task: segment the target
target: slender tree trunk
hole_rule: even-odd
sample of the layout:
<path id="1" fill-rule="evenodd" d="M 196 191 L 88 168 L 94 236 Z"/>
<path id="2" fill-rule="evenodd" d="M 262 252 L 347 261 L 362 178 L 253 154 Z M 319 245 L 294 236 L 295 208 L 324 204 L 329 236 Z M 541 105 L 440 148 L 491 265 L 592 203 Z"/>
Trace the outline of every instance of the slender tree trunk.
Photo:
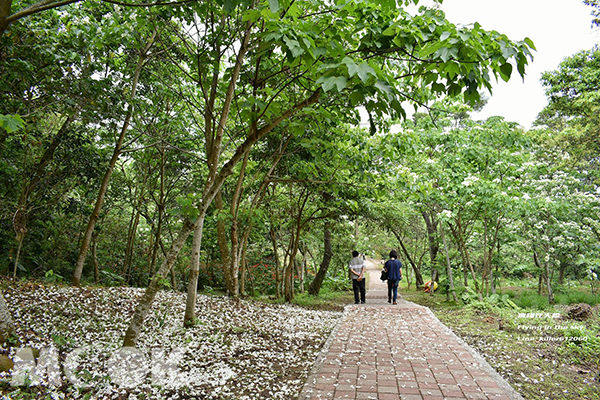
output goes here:
<path id="1" fill-rule="evenodd" d="M 453 280 L 452 270 L 449 256 L 449 252 L 444 232 L 443 223 L 440 223 L 440 233 L 443 243 L 446 257 L 447 267 L 447 271 L 449 283 L 449 288 L 448 293 L 452 293 L 453 298 L 456 303 L 458 303 L 458 299 L 457 297 Z"/>
<path id="2" fill-rule="evenodd" d="M 23 232 L 17 234 L 17 241 L 18 245 L 16 254 L 15 259 L 13 274 L 13 279 L 16 279 L 17 275 L 17 271 L 19 263 L 22 246 L 23 240 L 24 242 L 25 233 Z"/>
<path id="3" fill-rule="evenodd" d="M 432 272 L 432 282 L 438 281 L 437 259 L 437 255 L 439 251 L 439 245 L 437 239 L 437 226 L 438 222 L 431 216 L 427 212 L 423 211 L 421 212 L 425 222 L 428 235 L 431 268 Z M 434 290 L 431 290 L 431 294 L 433 294 Z"/>
<path id="4" fill-rule="evenodd" d="M 553 290 L 551 285 L 550 270 L 548 262 L 544 262 L 543 266 L 540 264 L 538 255 L 536 251 L 534 251 L 534 261 L 537 267 L 542 271 L 540 275 L 539 283 L 538 288 L 538 295 L 541 295 L 542 283 L 545 280 L 548 299 L 550 304 L 554 304 L 555 300 Z"/>
<path id="5" fill-rule="evenodd" d="M 540 264 L 537 252 L 534 248 L 533 254 L 534 262 L 537 268 L 539 269 L 540 273 L 538 281 L 538 295 L 541 295 L 542 289 L 542 283 L 544 280 L 544 270 Z"/>
<path id="6" fill-rule="evenodd" d="M 190 264 L 190 275 L 188 279 L 188 284 L 186 306 L 184 317 L 184 326 L 191 326 L 194 324 L 195 316 L 195 307 L 197 295 L 197 285 L 199 272 L 200 256 L 200 252 L 203 230 L 203 226 L 205 217 L 202 213 L 198 218 L 198 220 L 194 229 L 194 236 L 192 246 L 192 251 Z"/>
<path id="7" fill-rule="evenodd" d="M 139 181 L 135 191 L 137 193 L 139 188 L 139 196 L 135 192 L 134 196 L 136 199 L 132 213 L 132 218 L 131 216 L 128 232 L 128 238 L 126 246 L 125 258 L 123 268 L 126 281 L 129 284 L 131 280 L 134 256 L 135 252 L 135 244 L 138 234 L 138 229 L 141 212 L 140 211 L 144 203 L 145 193 L 145 188 L 147 181 L 149 170 L 145 170 L 140 189 L 139 185 Z"/>
<path id="8" fill-rule="evenodd" d="M 247 268 L 247 263 L 245 259 L 245 255 L 240 258 L 240 296 L 245 296 L 246 290 Z"/>
<path id="9" fill-rule="evenodd" d="M 489 297 L 489 271 L 490 269 L 488 263 L 489 259 L 488 254 L 488 221 L 486 216 L 483 220 L 484 229 L 483 240 L 484 238 L 483 249 L 483 266 L 482 275 L 481 279 L 482 279 L 481 285 L 485 294 L 485 297 Z"/>
<path id="10" fill-rule="evenodd" d="M 269 235 L 271 239 L 273 250 L 275 265 L 275 277 L 276 295 L 277 299 L 281 297 L 280 286 L 280 262 L 277 243 L 276 234 L 274 227 L 271 227 L 269 231 Z"/>
<path id="11" fill-rule="evenodd" d="M 168 275 L 172 268 L 182 247 L 189 236 L 195 228 L 195 224 L 191 220 L 186 220 L 179 234 L 173 243 L 171 248 L 162 262 L 157 274 L 151 280 L 148 287 L 136 306 L 134 314 L 125 335 L 123 343 L 123 347 L 135 347 L 140 335 L 144 320 L 152 306 L 155 297 L 160 287 L 160 281 Z"/>
<path id="12" fill-rule="evenodd" d="M 100 282 L 99 271 L 99 264 L 97 256 L 97 252 L 98 240 L 99 232 L 94 230 L 94 234 L 92 236 L 92 241 L 91 245 L 92 257 L 94 268 L 94 282 L 96 283 Z"/>
<path id="13" fill-rule="evenodd" d="M 230 296 L 233 292 L 233 283 L 230 266 L 231 260 L 230 258 L 231 254 L 227 240 L 226 226 L 225 222 L 220 215 L 217 220 L 217 241 L 221 258 L 221 265 L 223 270 L 223 274 L 227 291 Z M 215 212 L 219 215 L 224 208 L 222 194 L 219 190 L 214 200 Z"/>
<path id="14" fill-rule="evenodd" d="M 304 293 L 305 289 L 304 287 L 305 285 L 305 276 L 307 264 L 307 261 L 308 253 L 306 249 L 306 245 L 304 242 L 303 245 L 300 250 L 302 255 L 302 262 L 300 266 L 300 293 Z"/>
<path id="15" fill-rule="evenodd" d="M 15 325 L 10 312 L 4 299 L 2 291 L 0 291 L 0 345 L 4 344 L 7 339 L 15 332 Z"/>
<path id="16" fill-rule="evenodd" d="M 310 285 L 308 289 L 308 293 L 315 296 L 319 294 L 322 284 L 326 276 L 333 254 L 331 242 L 331 231 L 330 222 L 326 221 L 324 225 L 324 250 L 323 259 L 320 265 L 316 275 Z"/>
<path id="17" fill-rule="evenodd" d="M 293 298 L 292 288 L 294 264 L 295 261 L 296 251 L 297 250 L 296 245 L 297 240 L 294 228 L 291 231 L 289 244 L 286 252 L 286 256 L 284 265 L 283 278 L 283 292 L 284 298 L 286 302 L 290 302 Z"/>
<path id="18" fill-rule="evenodd" d="M 162 145 L 159 149 L 161 156 L 160 181 L 159 196 L 158 202 L 156 202 L 157 212 L 157 225 L 154 237 L 151 241 L 152 242 L 151 259 L 149 265 L 150 276 L 153 276 L 155 272 L 155 268 L 159 250 L 161 245 L 162 238 L 162 232 L 164 216 L 164 211 L 166 206 L 165 181 L 165 174 L 166 156 L 163 142 Z"/>
<path id="19" fill-rule="evenodd" d="M 134 217 L 132 223 L 130 227 L 130 231 L 128 237 L 128 242 L 126 248 L 126 254 L 125 263 L 126 273 L 125 277 L 128 285 L 131 281 L 133 269 L 133 261 L 135 250 L 135 241 L 137 237 L 137 232 L 139 224 L 140 217 L 140 213 L 136 210 L 134 210 Z"/>
<path id="20" fill-rule="evenodd" d="M 423 278 L 420 269 L 413 260 L 405 246 L 401 237 L 398 233 L 392 230 L 398 241 L 400 245 L 405 256 L 409 262 L 414 272 L 415 276 L 415 283 L 417 289 L 423 286 L 424 284 Z"/>
<path id="21" fill-rule="evenodd" d="M 122 151 L 122 148 L 128 128 L 134 113 L 134 107 L 132 103 L 129 103 L 126 115 L 107 170 L 103 178 L 94 209 L 90 217 L 83 239 L 79 255 L 72 280 L 73 286 L 80 286 L 81 279 L 83 268 L 95 226 L 100 214 L 111 177 L 115 166 Z M 131 88 L 131 98 L 135 98 L 139 78 L 145 62 L 147 53 L 153 44 L 157 31 L 155 30 L 144 48 L 139 53 L 137 65 L 133 77 Z"/>
<path id="22" fill-rule="evenodd" d="M 561 262 L 559 269 L 559 274 L 558 281 L 559 285 L 562 285 L 564 282 L 564 275 L 566 266 L 565 262 Z"/>
<path id="23" fill-rule="evenodd" d="M 460 245 L 458 245 L 461 258 L 462 261 L 464 286 L 468 288 L 468 277 L 469 271 L 466 259 L 463 251 Z"/>
<path id="24" fill-rule="evenodd" d="M 242 191 L 242 186 L 244 179 L 246 167 L 248 162 L 249 150 L 245 155 L 242 163 L 236 186 L 232 197 L 230 209 L 231 223 L 231 232 L 230 236 L 231 244 L 230 267 L 231 287 L 231 295 L 235 298 L 239 297 L 240 293 L 239 286 L 239 274 L 241 253 L 240 248 L 240 242 L 238 226 L 239 222 L 239 204 Z"/>
<path id="25" fill-rule="evenodd" d="M 468 250 L 464 241 L 462 225 L 458 220 L 455 230 L 451 225 L 450 227 L 454 236 L 462 256 L 463 260 L 465 260 L 468 267 L 470 271 L 475 285 L 476 293 L 478 293 L 479 301 L 483 300 L 482 292 L 481 292 L 475 272 L 472 264 L 470 258 Z"/>

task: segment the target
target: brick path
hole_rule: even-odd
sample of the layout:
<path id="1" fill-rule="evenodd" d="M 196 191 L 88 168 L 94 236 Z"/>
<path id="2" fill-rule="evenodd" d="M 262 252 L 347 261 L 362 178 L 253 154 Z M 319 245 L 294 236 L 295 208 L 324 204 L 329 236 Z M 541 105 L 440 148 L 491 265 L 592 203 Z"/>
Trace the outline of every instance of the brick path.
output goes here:
<path id="1" fill-rule="evenodd" d="M 307 382 L 299 396 L 299 400 L 333 399 L 372 400 L 436 400 L 475 399 L 522 400 L 521 396 L 489 366 L 485 360 L 440 322 L 429 309 L 400 299 L 396 305 L 387 304 L 387 285 L 379 280 L 380 266 L 368 261 L 369 285 L 365 305 L 347 305 L 340 324 L 330 337 L 314 366 Z"/>

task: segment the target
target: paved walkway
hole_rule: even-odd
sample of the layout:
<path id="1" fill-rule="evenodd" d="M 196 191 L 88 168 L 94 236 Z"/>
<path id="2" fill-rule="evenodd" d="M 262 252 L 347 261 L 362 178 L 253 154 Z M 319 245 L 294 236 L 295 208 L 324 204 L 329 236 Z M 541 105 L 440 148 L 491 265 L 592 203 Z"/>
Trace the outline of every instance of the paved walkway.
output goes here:
<path id="1" fill-rule="evenodd" d="M 347 306 L 340 324 L 330 337 L 316 362 L 300 395 L 299 400 L 333 399 L 372 400 L 438 400 L 475 399 L 522 400 L 521 396 L 489 366 L 486 361 L 437 319 L 429 309 L 400 299 L 396 305 L 387 304 L 387 284 L 379 280 L 381 266 L 367 260 L 369 276 L 366 304 Z"/>

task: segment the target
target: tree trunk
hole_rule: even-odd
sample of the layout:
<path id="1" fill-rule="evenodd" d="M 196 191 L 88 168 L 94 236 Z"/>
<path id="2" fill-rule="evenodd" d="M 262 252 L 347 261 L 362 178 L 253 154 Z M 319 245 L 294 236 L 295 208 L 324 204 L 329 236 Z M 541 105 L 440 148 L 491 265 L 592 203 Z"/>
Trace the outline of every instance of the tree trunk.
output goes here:
<path id="1" fill-rule="evenodd" d="M 15 325 L 10 312 L 5 301 L 2 291 L 0 291 L 0 345 L 4 344 L 7 339 L 15 332 Z"/>
<path id="2" fill-rule="evenodd" d="M 242 186 L 248 161 L 249 150 L 245 155 L 243 160 L 237 182 L 231 201 L 230 211 L 231 223 L 231 231 L 230 238 L 231 242 L 230 269 L 231 285 L 230 294 L 235 298 L 239 297 L 240 293 L 239 284 L 239 274 L 241 253 L 239 231 L 239 204 L 242 191 Z"/>
<path id="3" fill-rule="evenodd" d="M 99 271 L 99 264 L 97 256 L 98 237 L 99 233 L 98 231 L 94 231 L 94 233 L 92 236 L 92 241 L 91 245 L 92 257 L 94 268 L 94 280 L 95 284 L 100 282 Z"/>
<path id="4" fill-rule="evenodd" d="M 195 224 L 191 220 L 186 220 L 179 234 L 173 243 L 171 248 L 162 262 L 157 274 L 151 280 L 148 287 L 136 306 L 135 311 L 125 335 L 123 343 L 123 347 L 135 347 L 139 338 L 145 318 L 152 306 L 155 297 L 160 287 L 160 281 L 165 278 L 170 272 L 175 262 L 180 251 L 186 240 L 195 228 Z"/>
<path id="5" fill-rule="evenodd" d="M 548 262 L 544 262 L 544 266 L 546 287 L 549 304 L 551 305 L 555 303 L 555 300 L 553 290 L 551 284 L 551 276 L 550 272 L 549 263 Z"/>
<path id="6" fill-rule="evenodd" d="M 315 296 L 319 294 L 322 284 L 326 275 L 333 255 L 331 241 L 331 232 L 330 223 L 328 220 L 324 225 L 324 250 L 323 259 L 320 265 L 316 275 L 310 285 L 308 289 L 308 293 Z"/>
<path id="7" fill-rule="evenodd" d="M 290 239 L 290 243 L 288 251 L 288 256 L 283 278 L 284 278 L 284 297 L 286 302 L 291 302 L 294 296 L 293 291 L 293 275 L 295 267 L 295 260 L 298 248 L 298 244 L 299 240 L 297 232 L 292 232 Z"/>
<path id="8" fill-rule="evenodd" d="M 471 273 L 475 286 L 476 292 L 480 301 L 484 299 L 483 298 L 473 266 L 471 263 L 469 254 L 468 250 L 464 241 L 463 232 L 462 226 L 459 219 L 457 222 L 456 229 L 450 226 L 452 232 L 454 236 L 460 251 L 462 259 L 465 260 L 468 267 Z"/>
<path id="9" fill-rule="evenodd" d="M 0 38 L 1 38 L 8 27 L 9 23 L 8 18 L 11 14 L 11 10 L 12 2 L 14 0 L 0 0 Z"/>
<path id="10" fill-rule="evenodd" d="M 275 277 L 276 295 L 277 299 L 281 297 L 280 286 L 280 273 L 279 275 L 280 267 L 280 260 L 279 258 L 277 242 L 275 229 L 272 226 L 269 231 L 269 235 L 271 239 L 273 250 L 275 265 Z"/>
<path id="11" fill-rule="evenodd" d="M 440 225 L 440 233 L 443 243 L 446 257 L 447 267 L 447 273 L 449 282 L 449 286 L 448 293 L 452 293 L 453 298 L 456 303 L 458 303 L 458 299 L 456 293 L 454 285 L 451 265 L 449 256 L 449 252 L 445 236 L 443 226 L 443 222 Z"/>
<path id="12" fill-rule="evenodd" d="M 559 271 L 558 284 L 561 285 L 564 283 L 564 276 L 566 265 L 566 263 L 565 262 L 561 262 L 559 269 Z"/>
<path id="13" fill-rule="evenodd" d="M 25 234 L 24 232 L 20 232 L 18 233 L 17 234 L 17 241 L 18 245 L 16 254 L 15 258 L 13 274 L 13 279 L 16 279 L 17 275 L 17 273 L 20 257 L 22 246 L 23 241 L 24 241 Z"/>
<path id="14" fill-rule="evenodd" d="M 119 157 L 122 151 L 123 142 L 128 131 L 128 128 L 134 113 L 134 109 L 133 104 L 129 103 L 126 115 L 107 170 L 103 178 L 95 205 L 94 209 L 90 217 L 83 239 L 79 255 L 72 280 L 73 286 L 80 286 L 83 268 L 95 226 L 100 214 L 111 177 Z M 155 29 L 144 49 L 139 51 L 138 60 L 131 86 L 131 98 L 135 97 L 140 74 L 143 68 L 147 53 L 151 47 L 157 32 Z"/>
<path id="15" fill-rule="evenodd" d="M 134 212 L 133 219 L 129 229 L 128 239 L 126 247 L 126 252 L 125 257 L 124 268 L 126 272 L 125 277 L 127 285 L 131 282 L 131 280 L 133 269 L 133 261 L 135 250 L 135 241 L 137 237 L 137 232 L 139 224 L 140 217 L 140 213 L 136 209 Z"/>
<path id="16" fill-rule="evenodd" d="M 419 267 L 416 264 L 410 255 L 404 244 L 402 239 L 398 233 L 393 230 L 392 231 L 398 240 L 400 245 L 405 256 L 409 262 L 415 274 L 415 278 L 416 290 L 424 285 L 422 274 Z"/>
<path id="17" fill-rule="evenodd" d="M 194 231 L 194 236 L 192 246 L 192 251 L 190 263 L 190 275 L 188 279 L 188 284 L 186 306 L 184 317 L 184 326 L 191 326 L 194 324 L 195 316 L 195 307 L 197 295 L 197 288 L 199 272 L 200 256 L 200 252 L 203 230 L 204 219 L 206 219 L 203 212 L 198 218 Z"/>
<path id="18" fill-rule="evenodd" d="M 437 226 L 438 222 L 431 216 L 427 212 L 423 211 L 421 213 L 424 219 L 427 229 L 430 255 L 430 259 L 432 274 L 432 282 L 437 282 L 439 274 L 437 268 L 437 255 L 439 251 L 439 245 L 437 239 Z M 433 289 L 429 292 L 433 295 Z"/>
<path id="19" fill-rule="evenodd" d="M 217 241 L 221 258 L 221 263 L 224 273 L 223 275 L 227 291 L 230 296 L 233 291 L 233 283 L 231 273 L 229 266 L 231 262 L 230 258 L 231 254 L 227 241 L 227 236 L 225 222 L 220 215 L 217 219 Z M 224 208 L 221 191 L 219 190 L 214 201 L 215 211 L 218 215 Z"/>

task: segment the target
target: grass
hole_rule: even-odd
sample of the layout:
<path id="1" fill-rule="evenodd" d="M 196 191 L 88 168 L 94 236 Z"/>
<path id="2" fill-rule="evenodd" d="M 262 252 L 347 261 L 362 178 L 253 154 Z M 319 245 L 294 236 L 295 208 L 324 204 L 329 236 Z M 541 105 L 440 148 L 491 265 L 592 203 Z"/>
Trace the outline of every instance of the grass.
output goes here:
<path id="1" fill-rule="evenodd" d="M 341 291 L 337 290 L 332 290 L 324 286 L 320 291 L 319 295 L 315 296 L 311 295 L 306 292 L 302 293 L 297 293 L 292 300 L 291 303 L 307 309 L 329 311 L 343 311 L 345 306 L 354 302 L 353 292 L 350 290 L 345 290 Z M 272 296 L 258 296 L 260 297 L 250 298 L 257 301 L 270 304 L 285 304 L 285 298 L 276 298 Z"/>

